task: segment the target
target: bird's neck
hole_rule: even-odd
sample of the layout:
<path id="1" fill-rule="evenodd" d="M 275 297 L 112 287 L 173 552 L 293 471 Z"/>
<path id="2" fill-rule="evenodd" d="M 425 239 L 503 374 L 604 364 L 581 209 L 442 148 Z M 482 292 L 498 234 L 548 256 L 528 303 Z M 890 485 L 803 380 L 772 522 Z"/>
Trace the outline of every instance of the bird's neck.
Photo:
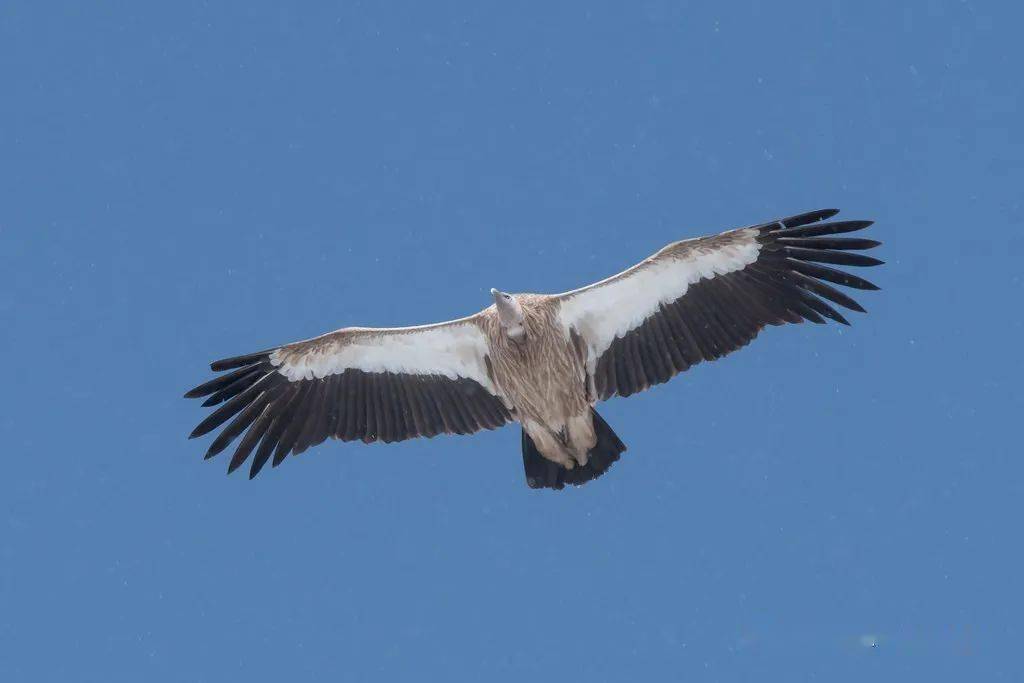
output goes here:
<path id="1" fill-rule="evenodd" d="M 510 339 L 516 343 L 520 343 L 526 339 L 526 331 L 525 326 L 521 323 L 505 328 L 505 332 Z"/>

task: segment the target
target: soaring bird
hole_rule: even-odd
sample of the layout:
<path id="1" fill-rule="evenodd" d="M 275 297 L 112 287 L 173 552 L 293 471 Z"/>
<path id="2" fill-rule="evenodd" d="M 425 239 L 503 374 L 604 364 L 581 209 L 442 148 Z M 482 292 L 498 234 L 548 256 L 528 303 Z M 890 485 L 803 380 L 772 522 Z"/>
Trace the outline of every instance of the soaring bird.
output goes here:
<path id="1" fill-rule="evenodd" d="M 473 315 L 443 323 L 401 328 L 348 327 L 314 338 L 211 363 L 211 370 L 224 373 L 184 394 L 187 398 L 208 397 L 202 406 L 221 405 L 197 426 L 189 438 L 205 435 L 227 423 L 210 445 L 205 457 L 214 457 L 241 436 L 227 469 L 231 473 L 253 455 L 249 473 L 254 478 L 269 460 L 274 465 L 328 439 L 394 442 L 421 436 L 471 433 L 516 421 L 522 426 L 522 452 L 527 484 L 533 488 L 561 489 L 567 484 L 580 485 L 603 475 L 627 448 L 593 407 L 600 400 L 633 394 L 666 381 L 702 361 L 716 359 L 747 345 L 764 326 L 829 320 L 850 324 L 830 303 L 863 313 L 860 304 L 827 283 L 865 290 L 879 289 L 864 279 L 826 265 L 875 266 L 883 261 L 856 252 L 880 245 L 876 240 L 834 236 L 866 229 L 871 221 L 830 221 L 839 211 L 827 208 L 709 236 L 673 242 L 642 262 L 599 282 L 561 294 L 510 294 L 491 288 L 493 304 Z"/>

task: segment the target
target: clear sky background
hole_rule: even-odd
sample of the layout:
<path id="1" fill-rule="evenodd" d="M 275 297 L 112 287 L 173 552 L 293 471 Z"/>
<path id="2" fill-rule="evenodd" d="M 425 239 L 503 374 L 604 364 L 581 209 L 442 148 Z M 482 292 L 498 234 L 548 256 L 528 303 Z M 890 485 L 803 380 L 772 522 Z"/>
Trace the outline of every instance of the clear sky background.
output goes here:
<path id="1" fill-rule="evenodd" d="M 0 679 L 5 681 L 580 680 L 796 681 L 1021 680 L 1024 467 L 1020 447 L 1024 150 L 1019 9 L 1010 2 L 595 3 L 357 2 L 13 2 L 0 3 L 0 340 L 6 378 L 0 402 Z M 225 475 L 227 455 L 204 463 L 205 444 L 184 438 L 206 412 L 180 394 L 209 376 L 207 362 L 349 325 L 401 325 L 448 319 L 488 306 L 488 288 L 557 292 L 612 274 L 674 240 L 832 205 L 851 218 L 874 218 L 886 265 L 869 273 L 884 290 L 859 296 L 870 312 L 848 328 L 804 325 L 770 329 L 745 350 L 601 411 L 630 449 L 606 477 L 575 491 L 531 491 L 524 485 L 518 429 L 384 445 L 327 443 L 255 479 Z"/>

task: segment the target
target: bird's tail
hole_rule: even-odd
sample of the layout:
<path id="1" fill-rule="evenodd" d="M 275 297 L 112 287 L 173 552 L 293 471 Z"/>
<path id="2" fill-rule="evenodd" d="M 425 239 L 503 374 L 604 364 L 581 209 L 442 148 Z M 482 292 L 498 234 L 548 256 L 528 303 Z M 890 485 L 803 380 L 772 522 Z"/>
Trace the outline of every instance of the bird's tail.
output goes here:
<path id="1" fill-rule="evenodd" d="M 595 446 L 589 451 L 587 465 L 575 467 L 571 470 L 543 457 L 526 431 L 522 431 L 522 449 L 525 473 L 528 486 L 532 488 L 541 488 L 562 489 L 566 484 L 581 485 L 603 475 L 627 448 L 614 432 L 595 410 L 590 409 L 597 440 Z"/>

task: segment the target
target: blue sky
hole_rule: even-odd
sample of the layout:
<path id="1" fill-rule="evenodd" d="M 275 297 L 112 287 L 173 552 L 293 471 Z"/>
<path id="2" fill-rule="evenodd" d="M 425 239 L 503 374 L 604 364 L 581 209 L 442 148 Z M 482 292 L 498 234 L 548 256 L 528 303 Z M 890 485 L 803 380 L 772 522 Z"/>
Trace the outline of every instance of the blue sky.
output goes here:
<path id="1" fill-rule="evenodd" d="M 0 679 L 14 681 L 435 680 L 1020 680 L 1023 471 L 1019 444 L 1024 156 L 1019 8 L 1009 3 L 535 3 L 94 3 L 14 1 L 0 7 L 0 350 L 8 362 L 0 415 L 5 467 L 0 483 Z M 859 297 L 870 311 L 850 328 L 798 326 L 770 330 L 745 350 L 600 410 L 630 449 L 607 477 L 562 493 L 530 491 L 523 482 L 518 429 L 381 446 L 329 442 L 250 482 L 184 438 L 204 412 L 181 393 L 209 376 L 206 362 L 350 325 L 402 325 L 448 319 L 488 305 L 488 289 L 561 291 L 611 274 L 675 240 L 829 205 L 854 218 L 874 218 L 886 265 L 870 275 L 884 290 Z"/>

